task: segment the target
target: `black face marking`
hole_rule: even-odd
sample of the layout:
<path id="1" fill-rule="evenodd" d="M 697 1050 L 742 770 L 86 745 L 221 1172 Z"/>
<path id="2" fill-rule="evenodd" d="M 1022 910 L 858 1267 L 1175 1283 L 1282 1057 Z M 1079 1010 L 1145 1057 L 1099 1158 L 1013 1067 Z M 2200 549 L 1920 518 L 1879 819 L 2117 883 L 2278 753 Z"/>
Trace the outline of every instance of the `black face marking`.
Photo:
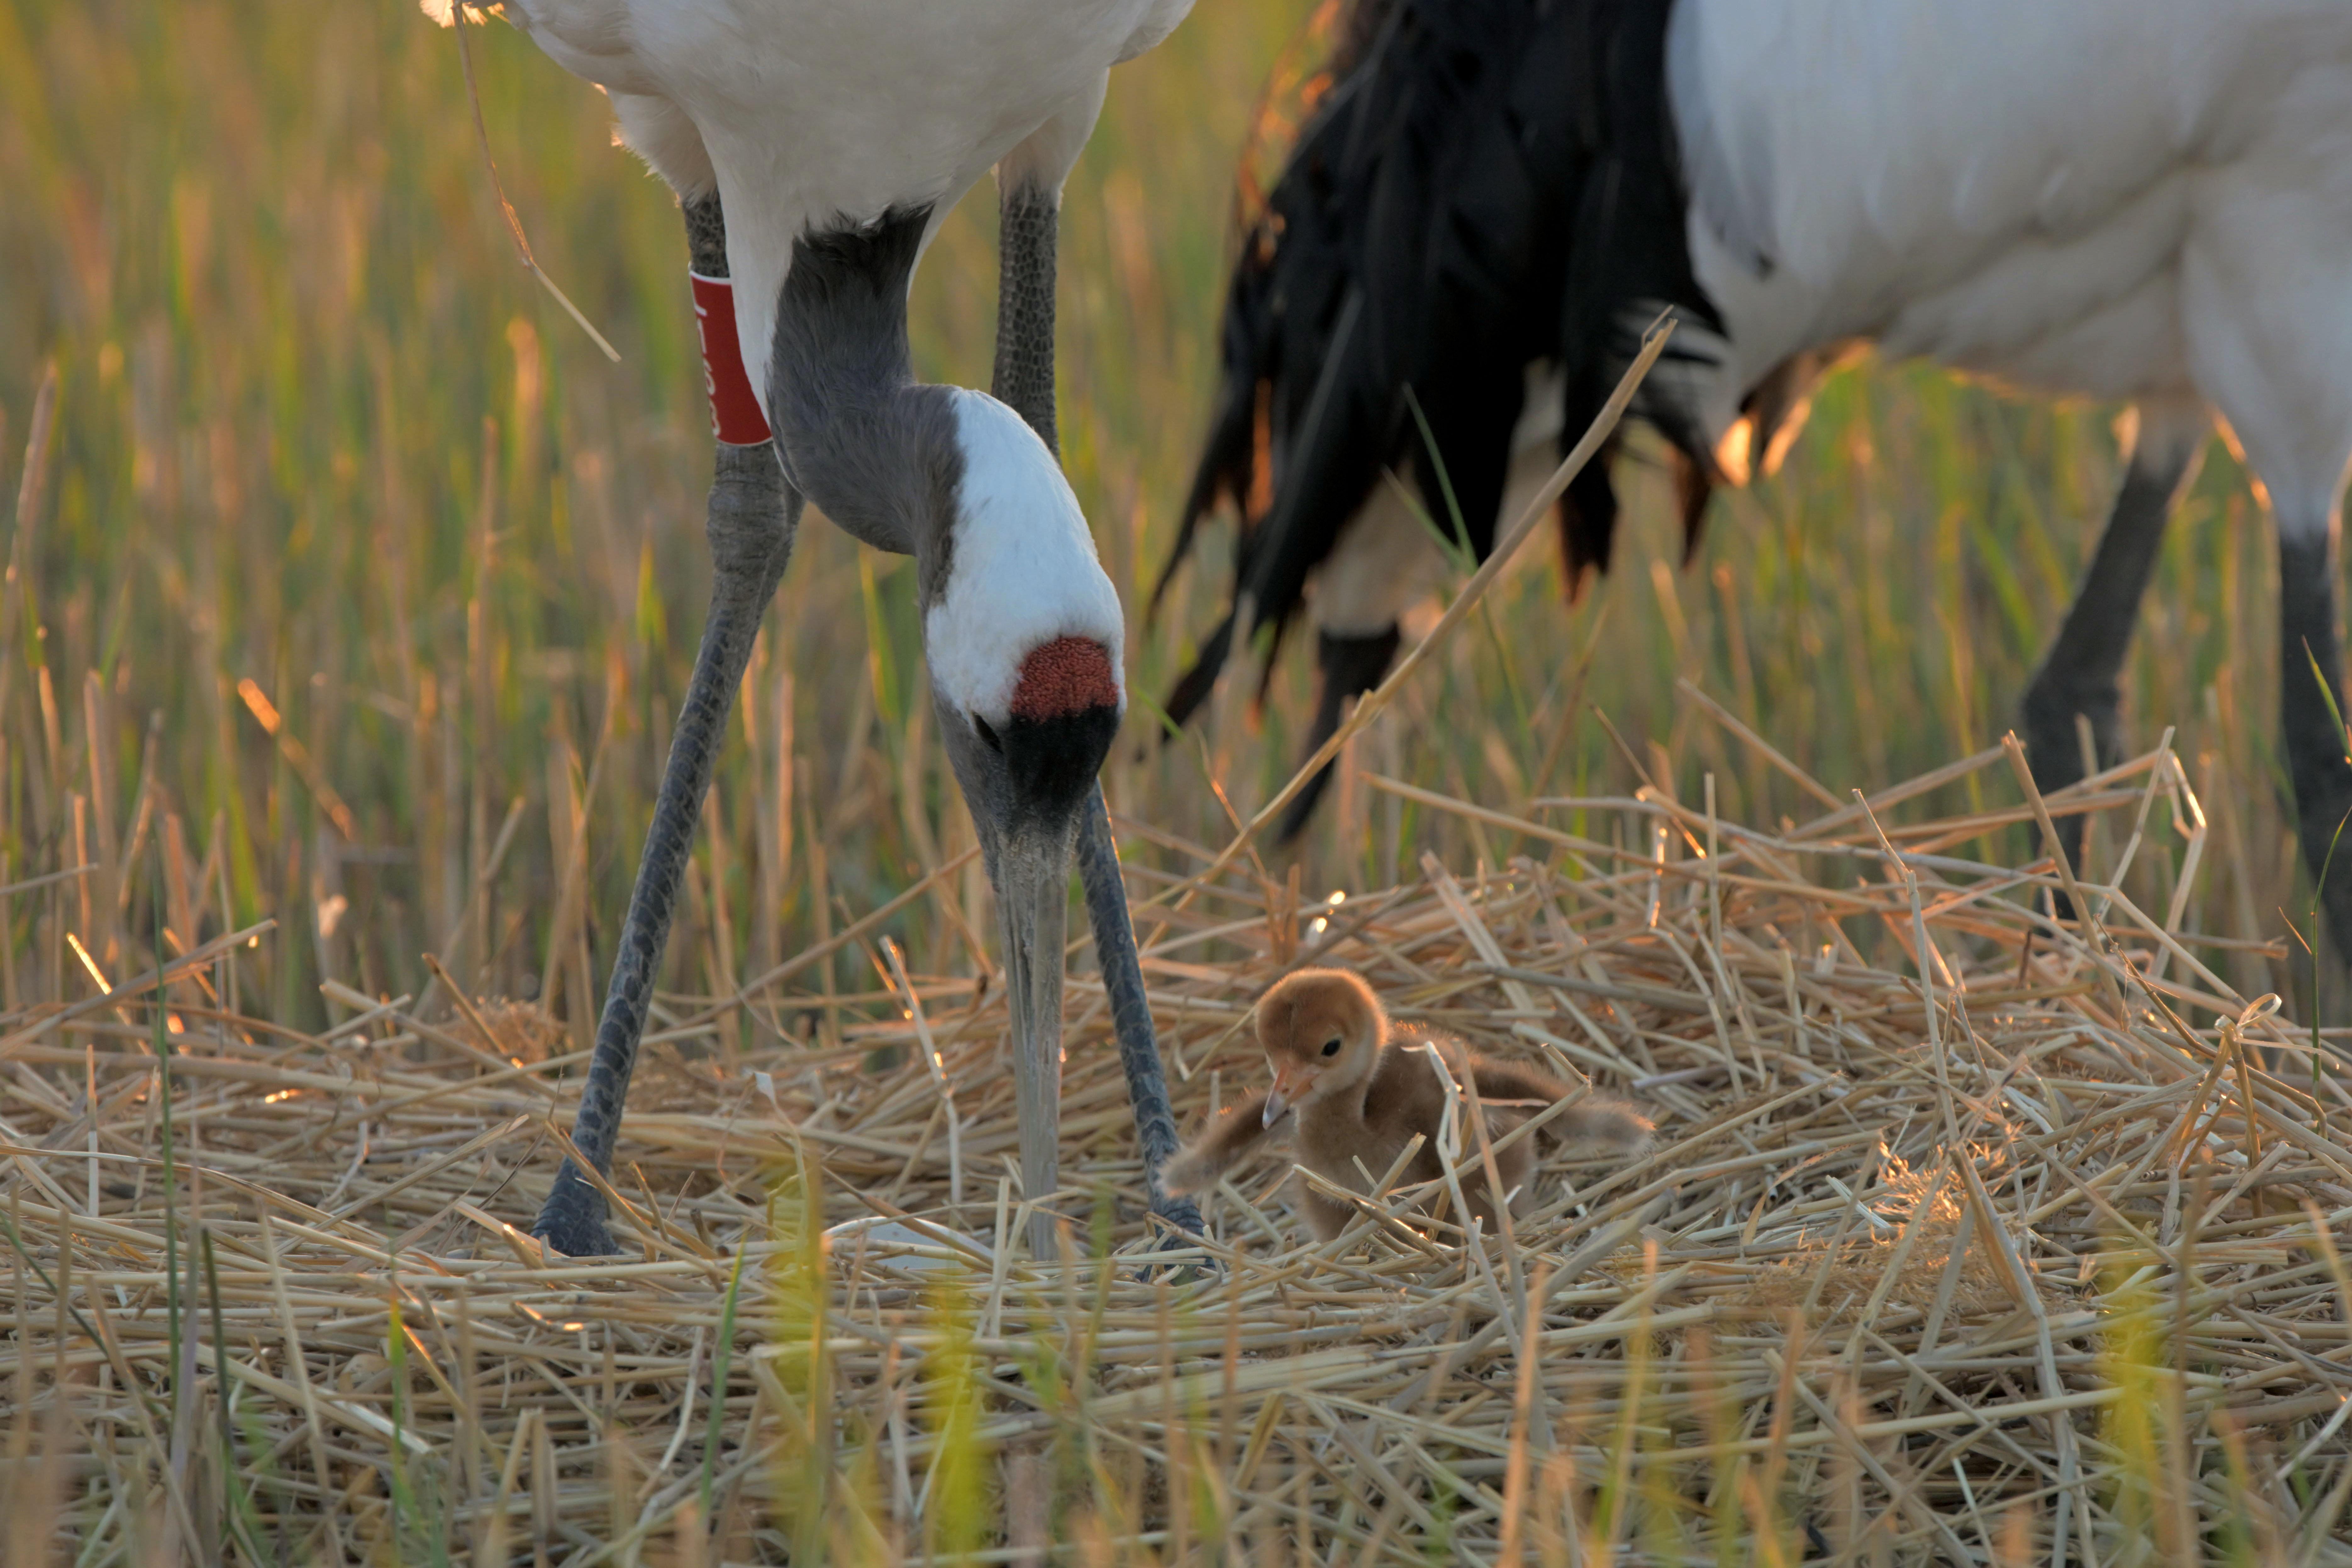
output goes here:
<path id="1" fill-rule="evenodd" d="M 976 713 L 971 716 L 973 724 L 980 737 L 990 749 L 1001 755 L 1004 751 L 1003 743 L 996 730 Z"/>
<path id="2" fill-rule="evenodd" d="M 998 734 L 1008 777 L 1013 818 L 1017 822 L 1025 817 L 1044 822 L 1072 818 L 1096 778 L 1118 725 L 1118 712 L 1114 707 L 1103 706 L 1045 719 L 1012 718 Z"/>
<path id="3" fill-rule="evenodd" d="M 1322 1047 L 1321 1054 L 1324 1058 L 1335 1058 L 1341 1047 L 1342 1041 L 1336 1037 L 1327 1042 Z"/>

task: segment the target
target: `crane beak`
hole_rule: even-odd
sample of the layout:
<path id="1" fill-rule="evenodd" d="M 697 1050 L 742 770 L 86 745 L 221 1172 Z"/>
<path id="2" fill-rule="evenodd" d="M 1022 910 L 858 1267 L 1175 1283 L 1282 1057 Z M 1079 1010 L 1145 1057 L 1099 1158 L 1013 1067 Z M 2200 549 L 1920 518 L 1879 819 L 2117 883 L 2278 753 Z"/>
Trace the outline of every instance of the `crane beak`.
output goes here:
<path id="1" fill-rule="evenodd" d="M 1057 1163 L 1055 1131 L 1058 1117 L 1062 1052 L 1064 969 L 1071 835 L 1040 827 L 1008 834 L 997 861 L 996 890 L 1004 934 L 1005 973 L 1016 1070 L 1023 1170 L 1038 1176 L 1055 1171 Z M 1045 1192 L 1030 1192 L 1032 1202 L 1045 1198 Z"/>
<path id="2" fill-rule="evenodd" d="M 943 739 L 983 848 L 1002 921 L 1024 1194 L 1034 1206 L 1030 1239 L 1034 1256 L 1051 1257 L 1055 1244 L 1049 1197 L 1059 1187 L 1056 1146 L 1062 1058 L 1063 964 L 1072 855 L 1083 813 L 1120 717 L 1115 701 L 1025 715 L 1018 700 L 1009 718 L 991 722 L 951 705 L 934 687 Z M 1044 646 L 1059 661 L 1098 664 L 1100 680 L 1117 695 L 1107 649 L 1081 639 L 1065 638 Z M 1034 651 L 1024 666 L 1025 685 L 1047 685 L 1070 672 L 1050 658 L 1043 679 L 1030 668 L 1040 658 Z"/>

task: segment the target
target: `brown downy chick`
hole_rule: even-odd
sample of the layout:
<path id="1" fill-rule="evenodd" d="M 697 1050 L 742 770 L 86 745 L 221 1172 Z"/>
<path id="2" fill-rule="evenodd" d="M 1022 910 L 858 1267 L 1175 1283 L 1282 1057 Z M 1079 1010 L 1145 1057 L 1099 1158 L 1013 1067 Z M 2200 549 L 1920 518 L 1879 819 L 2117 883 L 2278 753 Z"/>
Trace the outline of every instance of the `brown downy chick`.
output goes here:
<path id="1" fill-rule="evenodd" d="M 1448 1099 L 1435 1064 L 1451 1075 L 1462 1105 L 1458 1176 L 1465 1198 L 1487 1235 L 1496 1234 L 1496 1194 L 1486 1177 L 1477 1131 L 1468 1121 L 1471 1086 L 1485 1110 L 1487 1138 L 1497 1141 L 1534 1113 L 1579 1091 L 1537 1069 L 1485 1059 L 1452 1035 L 1411 1026 L 1392 1026 L 1375 992 L 1352 971 L 1308 968 L 1287 976 L 1268 990 L 1256 1009 L 1256 1029 L 1276 1080 L 1272 1091 L 1248 1098 L 1196 1139 L 1166 1169 L 1163 1181 L 1172 1193 L 1201 1193 L 1290 1116 L 1296 1162 L 1334 1184 L 1364 1194 L 1387 1171 L 1417 1133 L 1425 1142 L 1398 1177 L 1401 1186 L 1433 1181 L 1445 1174 L 1437 1144 Z M 1569 1147 L 1630 1155 L 1647 1146 L 1652 1124 L 1629 1105 L 1592 1099 L 1558 1114 L 1536 1134 Z M 1496 1173 L 1515 1212 L 1528 1192 L 1535 1162 L 1534 1138 L 1496 1152 Z M 1293 1187 L 1300 1213 L 1319 1240 L 1336 1236 L 1353 1210 L 1317 1193 L 1302 1180 Z"/>

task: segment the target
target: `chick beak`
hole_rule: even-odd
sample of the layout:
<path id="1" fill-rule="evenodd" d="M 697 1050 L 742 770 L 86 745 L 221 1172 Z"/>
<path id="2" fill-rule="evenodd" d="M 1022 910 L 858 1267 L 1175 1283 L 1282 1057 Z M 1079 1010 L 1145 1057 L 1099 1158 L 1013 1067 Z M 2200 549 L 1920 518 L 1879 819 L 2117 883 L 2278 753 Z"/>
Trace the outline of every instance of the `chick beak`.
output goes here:
<path id="1" fill-rule="evenodd" d="M 1275 1085 L 1266 1100 L 1262 1123 L 1265 1128 L 1272 1128 L 1281 1117 L 1294 1107 L 1300 1096 L 1311 1088 L 1313 1079 L 1303 1075 L 1277 1074 Z"/>

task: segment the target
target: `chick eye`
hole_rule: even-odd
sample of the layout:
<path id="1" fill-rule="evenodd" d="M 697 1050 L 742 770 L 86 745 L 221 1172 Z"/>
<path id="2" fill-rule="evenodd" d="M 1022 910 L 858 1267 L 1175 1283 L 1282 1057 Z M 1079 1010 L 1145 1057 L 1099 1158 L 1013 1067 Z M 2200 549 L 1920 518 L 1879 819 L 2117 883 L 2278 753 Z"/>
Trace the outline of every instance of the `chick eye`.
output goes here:
<path id="1" fill-rule="evenodd" d="M 987 721 L 975 713 L 971 716 L 973 724 L 982 740 L 993 751 L 1002 753 L 1003 743 L 998 734 Z"/>
<path id="2" fill-rule="evenodd" d="M 1321 1050 L 1321 1056 L 1327 1058 L 1336 1057 L 1342 1043 L 1340 1039 L 1336 1037 L 1324 1044 Z"/>

